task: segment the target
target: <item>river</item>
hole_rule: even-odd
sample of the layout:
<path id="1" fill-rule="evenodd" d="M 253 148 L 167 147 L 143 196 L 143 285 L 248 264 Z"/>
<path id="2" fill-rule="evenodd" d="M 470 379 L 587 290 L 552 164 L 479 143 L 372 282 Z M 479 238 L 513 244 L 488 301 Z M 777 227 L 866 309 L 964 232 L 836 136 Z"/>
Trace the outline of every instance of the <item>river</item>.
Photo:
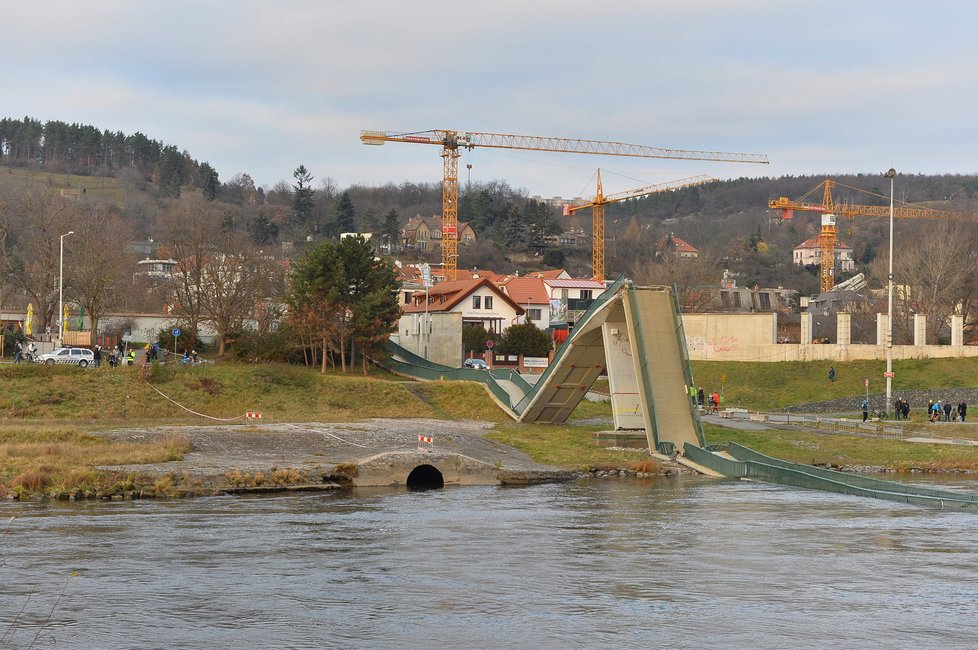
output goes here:
<path id="1" fill-rule="evenodd" d="M 0 648 L 154 648 L 302 648 L 689 647 L 775 648 L 794 647 L 915 647 L 972 648 L 978 645 L 978 517 L 777 486 L 687 477 L 579 482 L 518 488 L 472 487 L 431 491 L 363 490 L 353 493 L 98 503 L 0 504 Z"/>

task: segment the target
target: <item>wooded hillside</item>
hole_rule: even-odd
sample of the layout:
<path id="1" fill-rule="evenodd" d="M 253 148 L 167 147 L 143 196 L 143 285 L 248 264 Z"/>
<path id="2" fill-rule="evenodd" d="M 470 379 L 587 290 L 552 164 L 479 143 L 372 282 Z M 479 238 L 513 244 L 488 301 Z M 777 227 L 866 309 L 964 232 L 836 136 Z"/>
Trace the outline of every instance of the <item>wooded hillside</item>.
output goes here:
<path id="1" fill-rule="evenodd" d="M 223 181 L 210 164 L 198 162 L 189 152 L 139 133 L 129 134 L 89 125 L 27 118 L 0 120 L 0 192 L 8 201 L 29 191 L 49 190 L 104 203 L 125 222 L 133 237 L 172 244 L 160 217 L 183 204 L 191 211 L 203 201 L 209 215 L 220 214 L 223 230 L 239 232 L 254 245 L 283 256 L 295 255 L 308 243 L 351 231 L 374 232 L 376 245 L 407 260 L 439 261 L 436 253 L 401 249 L 399 231 L 410 217 L 441 214 L 441 182 L 338 186 L 325 170 L 307 169 L 282 170 L 283 180 L 270 187 L 258 187 L 247 173 Z M 677 281 L 675 269 L 666 269 L 655 254 L 656 244 L 672 234 L 702 251 L 701 282 L 714 283 L 725 268 L 735 272 L 741 285 L 786 286 L 809 294 L 817 289 L 817 275 L 792 264 L 791 249 L 819 232 L 819 216 L 812 213 L 797 213 L 793 221 L 778 223 L 768 211 L 767 200 L 783 195 L 796 200 L 825 179 L 823 175 L 774 178 L 738 179 L 664 193 L 606 207 L 607 277 L 623 273 L 650 280 Z M 525 192 L 498 181 L 465 183 L 460 189 L 459 220 L 471 222 L 479 237 L 478 244 L 460 247 L 459 268 L 482 267 L 505 273 L 559 265 L 582 277 L 590 274 L 590 248 L 546 246 L 547 237 L 576 227 L 590 233 L 590 211 L 563 218 L 559 207 L 533 202 Z M 912 176 L 897 177 L 896 200 L 943 209 L 978 210 L 978 175 Z M 859 218 L 839 222 L 840 240 L 853 247 L 858 268 L 867 271 L 886 245 L 887 225 L 883 219 Z M 836 177 L 835 202 L 887 205 L 889 185 L 876 174 Z M 898 238 L 913 241 L 934 228 L 934 223 L 905 221 L 897 223 Z M 975 227 L 962 223 L 948 237 L 970 236 Z M 695 281 L 685 268 L 685 282 Z M 820 194 L 807 199 L 819 204 Z"/>

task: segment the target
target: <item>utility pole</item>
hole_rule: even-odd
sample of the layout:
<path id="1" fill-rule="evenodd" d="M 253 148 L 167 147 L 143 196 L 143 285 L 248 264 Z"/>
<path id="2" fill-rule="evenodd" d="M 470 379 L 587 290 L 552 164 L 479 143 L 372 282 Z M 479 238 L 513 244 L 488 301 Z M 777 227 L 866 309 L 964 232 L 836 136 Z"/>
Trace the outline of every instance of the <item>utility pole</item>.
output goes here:
<path id="1" fill-rule="evenodd" d="M 886 352 L 886 370 L 885 374 L 886 384 L 886 400 L 882 411 L 886 414 L 891 403 L 893 373 L 892 369 L 893 297 L 893 244 L 894 222 L 894 179 L 897 172 L 892 168 L 882 175 L 890 180 L 889 238 L 888 290 L 888 310 Z"/>

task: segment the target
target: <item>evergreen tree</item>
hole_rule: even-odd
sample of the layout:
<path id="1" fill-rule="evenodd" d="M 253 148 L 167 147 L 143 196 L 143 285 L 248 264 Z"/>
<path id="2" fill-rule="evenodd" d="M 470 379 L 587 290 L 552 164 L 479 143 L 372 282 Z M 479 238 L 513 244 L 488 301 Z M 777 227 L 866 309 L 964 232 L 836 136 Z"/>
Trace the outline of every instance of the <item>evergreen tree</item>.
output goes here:
<path id="1" fill-rule="evenodd" d="M 181 191 L 183 158 L 174 146 L 168 146 L 163 149 L 163 153 L 157 165 L 157 180 L 160 196 L 168 198 L 179 198 Z"/>
<path id="2" fill-rule="evenodd" d="M 354 205 L 348 191 L 344 191 L 340 197 L 334 210 L 333 219 L 333 236 L 338 236 L 343 233 L 356 232 L 356 213 Z"/>
<path id="3" fill-rule="evenodd" d="M 561 230 L 556 220 L 553 212 L 546 204 L 532 200 L 527 204 L 526 210 L 527 218 L 526 217 L 528 240 L 531 244 L 538 245 L 542 245 L 546 237 L 559 234 Z"/>
<path id="4" fill-rule="evenodd" d="M 400 249 L 400 241 L 401 231 L 397 210 L 391 209 L 385 216 L 382 228 L 383 243 L 387 246 L 389 254 Z"/>
<path id="5" fill-rule="evenodd" d="M 393 264 L 389 259 L 376 260 L 371 246 L 362 236 L 345 238 L 338 243 L 323 242 L 295 262 L 291 276 L 288 301 L 295 326 L 308 329 L 307 335 L 323 352 L 323 370 L 328 349 L 337 352 L 345 372 L 348 358 L 352 363 L 354 351 L 358 348 L 363 358 L 377 350 L 388 338 L 400 313 L 396 295 L 397 282 Z"/>
<path id="6" fill-rule="evenodd" d="M 200 180 L 202 195 L 209 201 L 213 201 L 216 197 L 217 193 L 220 188 L 220 185 L 218 173 L 210 164 L 205 162 L 200 165 Z"/>
<path id="7" fill-rule="evenodd" d="M 524 248 L 527 242 L 528 227 L 526 219 L 519 207 L 515 205 L 510 205 L 507 209 L 505 223 L 504 242 L 507 247 L 514 248 Z"/>
<path id="8" fill-rule="evenodd" d="M 296 223 L 302 226 L 307 225 L 312 215 L 315 204 L 314 192 L 310 184 L 314 178 L 302 164 L 292 172 L 296 182 L 292 187 L 294 191 L 291 206 L 293 217 Z"/>
<path id="9" fill-rule="evenodd" d="M 270 221 L 264 209 L 260 209 L 258 213 L 249 221 L 247 226 L 249 234 L 252 240 L 256 245 L 261 246 L 269 244 L 275 241 L 278 236 L 278 228 L 274 223 Z"/>
<path id="10" fill-rule="evenodd" d="M 503 333 L 502 340 L 498 345 L 498 354 L 514 355 L 521 354 L 525 356 L 546 356 L 553 347 L 552 337 L 545 331 L 541 330 L 531 323 L 520 323 L 507 328 Z"/>
<path id="11" fill-rule="evenodd" d="M 372 207 L 368 207 L 364 212 L 361 222 L 362 224 L 361 231 L 364 232 L 374 233 L 378 231 L 380 227 L 380 223 L 377 217 L 376 211 Z"/>

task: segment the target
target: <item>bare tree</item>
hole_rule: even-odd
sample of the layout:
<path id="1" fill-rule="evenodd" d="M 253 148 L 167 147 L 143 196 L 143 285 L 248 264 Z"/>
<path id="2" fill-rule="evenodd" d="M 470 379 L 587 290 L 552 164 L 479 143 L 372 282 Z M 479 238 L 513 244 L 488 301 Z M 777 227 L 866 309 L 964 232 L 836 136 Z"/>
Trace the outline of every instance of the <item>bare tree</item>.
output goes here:
<path id="1" fill-rule="evenodd" d="M 167 248 L 177 264 L 168 287 L 170 312 L 186 324 L 188 332 L 196 338 L 203 315 L 203 303 L 206 284 L 204 276 L 207 263 L 217 252 L 220 215 L 213 207 L 201 202 L 184 200 L 175 204 L 161 216 L 161 223 L 164 229 Z"/>
<path id="2" fill-rule="evenodd" d="M 927 343 L 936 343 L 942 331 L 948 326 L 951 314 L 960 313 L 968 317 L 978 295 L 978 282 L 973 271 L 978 243 L 974 227 L 968 223 L 934 222 L 913 237 L 896 240 L 894 255 L 894 320 L 895 338 L 912 340 L 913 314 L 927 314 Z M 884 255 L 874 260 L 870 267 L 875 286 L 885 288 L 888 262 Z"/>
<path id="3" fill-rule="evenodd" d="M 270 279 L 281 273 L 281 267 L 261 251 L 250 248 L 240 239 L 237 246 L 227 248 L 236 252 L 217 253 L 208 257 L 200 269 L 204 286 L 199 298 L 203 319 L 214 325 L 218 338 L 218 354 L 223 355 L 233 334 L 243 330 L 247 321 L 257 318 L 258 305 L 264 302 L 270 291 Z"/>
<path id="4" fill-rule="evenodd" d="M 120 296 L 130 288 L 132 273 L 132 256 L 120 249 L 119 242 L 127 242 L 130 237 L 130 227 L 116 213 L 105 207 L 92 204 L 76 211 L 78 218 L 74 220 L 73 256 L 71 265 L 66 268 L 67 285 L 70 289 L 69 295 L 88 311 L 91 322 L 91 344 L 96 343 L 100 318 L 111 308 L 116 306 Z"/>
<path id="5" fill-rule="evenodd" d="M 51 323 L 58 294 L 58 286 L 61 236 L 74 228 L 75 223 L 73 205 L 46 192 L 27 192 L 16 201 L 0 202 L 0 268 L 14 287 L 25 292 L 34 305 L 39 328 Z M 65 242 L 66 250 L 70 250 L 71 242 L 69 237 Z"/>
<path id="6" fill-rule="evenodd" d="M 664 253 L 651 261 L 647 259 L 632 264 L 628 272 L 629 276 L 639 284 L 664 285 L 672 285 L 676 287 L 682 311 L 687 313 L 707 310 L 712 304 L 715 292 L 715 288 L 719 287 L 722 271 L 715 259 L 705 255 L 695 258 L 685 258 L 669 253 Z"/>

